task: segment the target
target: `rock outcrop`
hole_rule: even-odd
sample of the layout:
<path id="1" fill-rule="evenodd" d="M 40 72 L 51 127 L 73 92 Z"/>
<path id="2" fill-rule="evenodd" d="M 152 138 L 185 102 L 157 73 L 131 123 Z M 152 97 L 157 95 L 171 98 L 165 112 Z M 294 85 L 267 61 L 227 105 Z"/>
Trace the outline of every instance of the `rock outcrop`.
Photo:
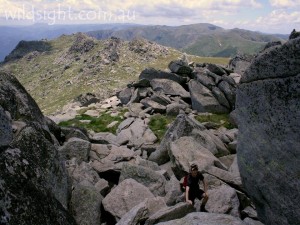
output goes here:
<path id="1" fill-rule="evenodd" d="M 282 45 L 277 45 L 269 48 L 255 58 L 253 62 L 244 74 L 237 92 L 236 113 L 239 129 L 239 134 L 237 148 L 238 162 L 243 182 L 246 189 L 256 205 L 259 219 L 267 224 L 287 224 L 294 225 L 299 224 L 300 210 L 300 176 L 300 138 L 299 134 L 300 126 L 300 38 L 295 38 Z"/>
<path id="2" fill-rule="evenodd" d="M 57 224 L 76 224 L 74 219 L 68 211 L 67 207 L 70 194 L 70 184 L 66 170 L 62 163 L 58 154 L 57 146 L 58 142 L 55 137 L 50 131 L 44 118 L 36 103 L 28 94 L 19 82 L 11 75 L 1 71 L 0 74 L 0 109 L 1 127 L 0 138 L 1 142 L 0 163 L 0 224 L 46 224 L 50 225 Z"/>
<path id="3" fill-rule="evenodd" d="M 126 88 L 120 91 L 117 95 L 123 105 L 129 106 L 135 103 L 141 103 L 144 110 L 148 109 L 147 112 L 166 113 L 169 115 L 178 115 L 181 109 L 187 112 L 191 109 L 200 112 L 223 113 L 229 113 L 235 108 L 235 91 L 240 79 L 240 75 L 222 66 L 210 63 L 196 64 L 196 68 L 186 60 L 173 60 L 169 64 L 169 71 L 163 71 L 152 68 L 148 68 L 142 71 L 139 77 L 139 81 L 128 84 Z"/>

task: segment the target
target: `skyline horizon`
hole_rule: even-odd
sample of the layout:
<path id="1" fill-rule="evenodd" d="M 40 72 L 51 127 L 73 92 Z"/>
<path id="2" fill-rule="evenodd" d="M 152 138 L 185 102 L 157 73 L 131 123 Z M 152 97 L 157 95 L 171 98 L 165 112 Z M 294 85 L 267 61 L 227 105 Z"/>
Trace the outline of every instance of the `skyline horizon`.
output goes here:
<path id="1" fill-rule="evenodd" d="M 131 23 L 141 25 L 155 25 L 178 26 L 203 23 L 207 23 L 227 29 L 231 29 L 236 28 L 273 34 L 275 33 L 284 34 L 289 34 L 293 29 L 300 30 L 300 0 L 252 0 L 248 1 L 236 0 L 212 0 L 208 1 L 204 0 L 145 0 L 141 2 L 138 0 L 86 0 L 79 1 L 73 0 L 27 0 L 23 1 L 15 0 L 0 0 L 0 26 L 18 26 L 31 25 L 37 23 L 47 23 L 47 25 L 89 24 Z"/>
<path id="2" fill-rule="evenodd" d="M 286 33 L 281 33 L 265 32 L 257 30 L 252 30 L 238 27 L 230 28 L 225 28 L 221 26 L 214 24 L 206 22 L 200 23 L 195 23 L 178 25 L 174 25 L 156 24 L 147 24 L 127 23 L 77 23 L 73 24 L 69 23 L 70 24 L 62 24 L 64 23 L 50 25 L 46 23 L 40 22 L 38 23 L 30 24 L 26 24 L 6 25 L 1 25 L 0 23 L 0 27 L 15 28 L 22 28 L 26 27 L 42 25 L 46 27 L 46 26 L 53 27 L 58 26 L 56 27 L 63 26 L 95 26 L 100 25 L 98 26 L 105 25 L 124 25 L 131 26 L 129 25 L 136 26 L 163 26 L 172 27 L 189 26 L 203 24 L 207 24 L 215 26 L 221 28 L 225 30 L 232 30 L 236 29 L 249 31 L 253 32 L 257 32 L 263 34 L 268 34 L 272 35 L 273 34 L 284 35 L 288 35 L 295 29 L 296 31 L 300 31 L 295 28 L 291 29 L 290 32 Z M 106 28 L 104 29 L 100 29 L 102 30 L 106 30 Z M 109 27 L 108 30 L 110 29 Z"/>

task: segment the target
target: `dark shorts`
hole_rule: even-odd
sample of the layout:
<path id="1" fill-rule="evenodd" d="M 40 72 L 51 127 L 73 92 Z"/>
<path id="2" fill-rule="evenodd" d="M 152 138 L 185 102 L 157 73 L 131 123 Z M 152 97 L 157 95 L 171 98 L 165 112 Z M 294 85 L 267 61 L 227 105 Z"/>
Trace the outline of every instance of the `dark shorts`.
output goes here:
<path id="1" fill-rule="evenodd" d="M 200 189 L 196 190 L 190 190 L 189 193 L 189 201 L 190 199 L 193 203 L 194 205 L 194 201 L 197 197 L 200 201 L 203 197 L 204 191 Z"/>

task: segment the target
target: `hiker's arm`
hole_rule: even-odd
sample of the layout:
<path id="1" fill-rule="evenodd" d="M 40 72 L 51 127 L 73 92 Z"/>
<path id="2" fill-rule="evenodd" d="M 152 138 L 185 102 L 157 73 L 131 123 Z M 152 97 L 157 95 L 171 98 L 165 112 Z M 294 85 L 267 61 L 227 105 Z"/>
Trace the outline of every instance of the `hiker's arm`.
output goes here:
<path id="1" fill-rule="evenodd" d="M 190 204 L 192 204 L 192 202 L 193 201 L 189 200 L 189 186 L 186 186 L 186 190 L 185 194 L 186 202 Z"/>
<path id="2" fill-rule="evenodd" d="M 203 182 L 204 192 L 207 193 L 207 188 L 208 190 L 207 185 L 207 183 L 204 178 L 202 181 Z"/>

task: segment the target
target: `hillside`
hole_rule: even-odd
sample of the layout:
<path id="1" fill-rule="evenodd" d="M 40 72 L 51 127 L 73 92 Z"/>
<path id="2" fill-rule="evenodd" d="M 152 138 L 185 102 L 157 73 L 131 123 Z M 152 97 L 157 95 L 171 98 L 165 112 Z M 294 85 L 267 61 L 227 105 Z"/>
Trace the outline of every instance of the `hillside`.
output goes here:
<path id="1" fill-rule="evenodd" d="M 21 42 L 7 58 L 7 61 L 1 67 L 13 73 L 20 81 L 37 102 L 40 107 L 45 114 L 53 113 L 61 108 L 80 94 L 89 92 L 95 94 L 100 98 L 108 97 L 112 93 L 119 89 L 124 87 L 131 81 L 136 80 L 142 70 L 148 67 L 153 67 L 159 69 L 165 69 L 170 61 L 182 56 L 182 53 L 174 49 L 161 46 L 155 43 L 140 39 L 135 40 L 128 42 L 116 38 L 112 38 L 105 40 L 97 40 L 80 33 L 72 35 L 64 35 L 54 40 L 46 41 L 25 42 Z M 222 64 L 227 64 L 229 59 L 219 58 L 204 58 L 191 56 L 189 60 L 197 62 L 212 62 Z"/>
<path id="2" fill-rule="evenodd" d="M 268 42 L 274 40 L 267 37 L 258 36 L 254 38 L 253 34 L 249 36 L 244 35 L 238 31 L 232 30 L 231 31 L 213 34 L 203 35 L 194 42 L 184 48 L 184 52 L 185 51 L 191 54 L 206 56 L 221 57 L 230 57 L 234 56 L 239 53 L 255 54 L 261 50 L 266 44 Z"/>
<path id="3" fill-rule="evenodd" d="M 3 61 L 5 57 L 12 51 L 21 40 L 25 40 L 27 41 L 32 40 L 49 39 L 53 39 L 58 37 L 63 34 L 70 34 L 78 32 L 85 32 L 104 29 L 117 30 L 130 27 L 128 26 L 137 26 L 133 24 L 85 24 L 63 25 L 51 25 L 40 23 L 36 24 L 27 26 L 0 26 L 0 61 Z"/>
<path id="4" fill-rule="evenodd" d="M 253 54 L 259 52 L 267 42 L 274 41 L 284 41 L 284 39 L 278 37 L 278 35 L 272 35 L 240 29 L 235 29 L 227 30 L 217 26 L 203 23 L 204 24 L 196 24 L 173 27 L 169 26 L 147 26 L 133 27 L 121 30 L 105 30 L 88 32 L 89 35 L 98 39 L 104 39 L 113 36 L 128 40 L 138 37 L 142 37 L 148 40 L 158 42 L 156 43 L 178 49 L 182 51 L 186 51 L 187 53 L 202 56 L 231 57 L 238 53 Z"/>

